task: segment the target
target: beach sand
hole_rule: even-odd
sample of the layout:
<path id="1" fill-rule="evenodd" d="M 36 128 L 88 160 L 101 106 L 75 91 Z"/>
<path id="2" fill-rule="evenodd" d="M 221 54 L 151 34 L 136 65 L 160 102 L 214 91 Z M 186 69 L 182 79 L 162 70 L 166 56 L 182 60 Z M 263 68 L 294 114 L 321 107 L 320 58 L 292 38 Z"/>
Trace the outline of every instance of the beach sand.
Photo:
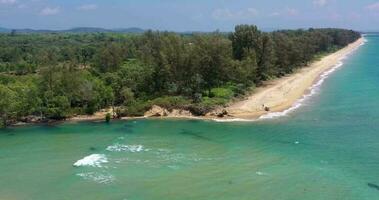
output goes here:
<path id="1" fill-rule="evenodd" d="M 290 108 L 300 99 L 306 94 L 310 92 L 311 87 L 320 77 L 324 72 L 334 67 L 345 57 L 364 43 L 364 38 L 360 38 L 359 40 L 336 52 L 326 56 L 320 60 L 314 62 L 308 66 L 300 69 L 298 72 L 286 76 L 266 83 L 261 87 L 257 88 L 252 95 L 245 100 L 233 103 L 228 107 L 226 109 L 229 114 L 232 118 L 251 119 L 257 119 L 262 116 L 271 113 L 281 112 Z M 265 111 L 265 107 L 269 107 L 269 112 Z"/>

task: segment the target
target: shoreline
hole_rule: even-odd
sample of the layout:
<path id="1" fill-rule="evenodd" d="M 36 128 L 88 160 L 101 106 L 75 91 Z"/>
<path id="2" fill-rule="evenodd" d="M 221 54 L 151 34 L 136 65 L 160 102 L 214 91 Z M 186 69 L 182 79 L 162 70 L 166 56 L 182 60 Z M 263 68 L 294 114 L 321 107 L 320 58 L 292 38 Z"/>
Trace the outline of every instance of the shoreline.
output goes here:
<path id="1" fill-rule="evenodd" d="M 264 87 L 259 87 L 256 91 L 245 100 L 233 103 L 229 106 L 225 108 L 231 116 L 230 119 L 234 119 L 238 118 L 242 120 L 255 120 L 275 117 L 276 115 L 281 116 L 299 107 L 296 103 L 300 101 L 304 101 L 307 97 L 313 95 L 312 90 L 321 85 L 325 78 L 331 73 L 343 65 L 342 60 L 365 43 L 364 37 L 361 38 L 345 47 L 320 59 L 310 64 L 309 66 L 301 68 L 296 72 L 275 80 L 267 82 Z M 270 111 L 265 111 L 265 107 L 268 107 Z"/>
<path id="2" fill-rule="evenodd" d="M 274 80 L 268 81 L 262 86 L 258 88 L 244 100 L 238 100 L 223 108 L 227 111 L 228 115 L 224 117 L 211 116 L 173 115 L 158 117 L 149 117 L 145 116 L 139 117 L 124 117 L 116 120 L 124 120 L 147 119 L 151 118 L 158 119 L 183 119 L 206 120 L 211 120 L 219 122 L 252 121 L 283 116 L 301 106 L 300 103 L 313 94 L 312 90 L 316 87 L 320 86 L 329 73 L 331 73 L 336 69 L 343 65 L 342 60 L 365 43 L 364 37 L 361 38 L 345 47 L 333 53 L 327 55 L 316 61 L 312 62 L 309 66 L 301 68 L 296 72 Z M 71 123 L 91 121 L 105 121 L 105 114 L 112 113 L 112 109 L 104 109 L 97 112 L 93 115 L 80 115 L 60 121 L 55 121 L 52 123 L 58 123 L 62 122 Z M 39 124 L 44 122 L 35 122 L 33 123 L 18 123 L 13 125 L 16 126 L 31 124 Z M 265 111 L 267 106 L 270 111 Z M 325 77 L 322 77 L 325 73 Z"/>

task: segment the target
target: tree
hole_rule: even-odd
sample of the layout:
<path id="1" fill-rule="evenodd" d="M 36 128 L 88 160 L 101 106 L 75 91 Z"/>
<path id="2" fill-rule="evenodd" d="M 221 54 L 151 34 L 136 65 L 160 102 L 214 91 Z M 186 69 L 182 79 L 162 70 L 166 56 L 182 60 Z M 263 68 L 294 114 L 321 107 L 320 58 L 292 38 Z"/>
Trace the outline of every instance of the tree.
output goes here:
<path id="1" fill-rule="evenodd" d="M 122 51 L 119 45 L 118 45 L 114 43 L 109 43 L 111 44 L 108 44 L 104 47 L 96 54 L 95 59 L 95 65 L 100 71 L 101 72 L 113 72 L 117 70 L 120 66 L 122 62 Z"/>
<path id="2" fill-rule="evenodd" d="M 239 25 L 235 27 L 235 32 L 231 34 L 230 38 L 232 42 L 233 52 L 234 58 L 240 60 L 242 60 L 244 55 L 245 55 L 245 51 L 250 51 L 254 50 L 258 56 L 259 58 L 261 54 L 261 43 L 262 45 L 261 33 L 256 26 L 252 25 Z M 262 61 L 258 60 L 257 62 L 259 63 Z"/>
<path id="3" fill-rule="evenodd" d="M 69 116 L 69 112 L 70 104 L 68 98 L 65 96 L 54 96 L 54 94 L 53 93 L 48 91 L 49 92 L 45 92 L 44 97 L 45 97 L 44 102 L 45 100 L 44 116 L 50 119 L 55 119 L 57 120 L 64 119 Z"/>
<path id="4" fill-rule="evenodd" d="M 123 105 L 127 106 L 131 105 L 134 101 L 134 94 L 131 89 L 127 87 L 123 87 L 120 93 L 123 103 Z"/>
<path id="5" fill-rule="evenodd" d="M 218 33 L 213 33 L 215 34 L 204 36 L 197 36 L 194 45 L 194 55 L 192 58 L 196 67 L 195 70 L 199 72 L 204 81 L 204 86 L 209 92 L 212 87 L 216 87 L 228 80 L 228 72 L 231 66 L 231 42 Z"/>
<path id="6" fill-rule="evenodd" d="M 273 42 L 270 35 L 266 34 L 264 34 L 262 38 L 262 45 L 260 59 L 260 63 L 258 63 L 258 68 L 257 73 L 259 77 L 258 78 L 258 82 L 268 80 L 270 77 L 278 75 L 276 73 L 275 65 L 274 65 L 276 60 L 275 55 L 274 43 Z"/>
<path id="7" fill-rule="evenodd" d="M 7 87 L 3 85 L 0 84 L 0 97 L 1 95 L 0 102 L 0 116 L 1 122 L 0 127 L 6 127 L 8 124 L 8 119 L 12 117 L 15 113 L 14 114 L 15 108 L 13 107 L 15 107 L 14 103 L 16 102 L 16 96 L 15 92 L 11 90 Z"/>

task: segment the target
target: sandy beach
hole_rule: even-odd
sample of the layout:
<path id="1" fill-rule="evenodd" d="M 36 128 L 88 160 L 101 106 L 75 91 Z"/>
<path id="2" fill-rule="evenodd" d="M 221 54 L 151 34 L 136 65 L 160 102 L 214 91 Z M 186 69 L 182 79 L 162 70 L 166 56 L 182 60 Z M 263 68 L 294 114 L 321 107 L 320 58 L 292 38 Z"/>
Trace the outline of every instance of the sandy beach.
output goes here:
<path id="1" fill-rule="evenodd" d="M 334 67 L 346 56 L 364 43 L 364 38 L 360 38 L 359 40 L 336 52 L 326 56 L 319 60 L 314 62 L 308 66 L 300 69 L 299 71 L 293 74 L 265 83 L 264 86 L 257 88 L 255 92 L 245 100 L 233 103 L 228 107 L 226 109 L 232 118 L 251 119 L 257 119 L 261 116 L 271 113 L 283 111 L 293 106 L 296 101 L 300 99 L 309 92 L 310 87 L 317 81 L 324 72 Z M 269 107 L 269 112 L 265 111 L 265 107 Z"/>

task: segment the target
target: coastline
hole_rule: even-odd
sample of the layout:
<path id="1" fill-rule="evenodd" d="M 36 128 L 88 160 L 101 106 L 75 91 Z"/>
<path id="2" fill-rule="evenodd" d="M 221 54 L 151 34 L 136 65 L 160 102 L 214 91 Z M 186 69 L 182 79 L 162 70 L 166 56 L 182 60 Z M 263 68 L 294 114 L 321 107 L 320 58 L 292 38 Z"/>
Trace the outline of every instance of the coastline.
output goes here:
<path id="1" fill-rule="evenodd" d="M 295 104 L 308 96 L 312 95 L 313 86 L 317 86 L 321 85 L 324 79 L 323 74 L 326 76 L 332 72 L 337 68 L 343 65 L 342 60 L 365 43 L 365 39 L 362 36 L 361 38 L 345 47 L 320 59 L 312 63 L 308 66 L 300 69 L 299 71 L 281 78 L 268 82 L 262 87 L 257 88 L 257 90 L 245 100 L 233 103 L 225 109 L 230 115 L 229 119 L 255 120 L 265 118 L 270 118 L 284 115 L 288 112 L 294 110 L 301 105 Z M 265 107 L 269 107 L 269 111 L 265 111 Z"/>
<path id="2" fill-rule="evenodd" d="M 365 43 L 364 37 L 361 38 L 345 47 L 335 52 L 325 56 L 306 67 L 300 68 L 299 71 L 271 81 L 267 81 L 263 86 L 259 87 L 250 95 L 244 100 L 233 102 L 223 109 L 229 113 L 224 117 L 219 117 L 211 115 L 201 116 L 193 116 L 188 114 L 184 115 L 178 114 L 170 114 L 166 116 L 156 117 L 151 116 L 133 117 L 124 117 L 118 120 L 127 120 L 151 118 L 176 119 L 187 119 L 208 120 L 212 120 L 220 122 L 247 121 L 255 121 L 259 119 L 274 118 L 272 117 L 287 115 L 285 114 L 301 106 L 297 102 L 302 101 L 307 97 L 312 95 L 312 91 L 313 87 L 321 85 L 324 79 L 323 74 L 326 73 L 325 76 L 332 72 L 343 64 L 341 61 L 342 60 L 351 53 Z M 112 113 L 112 109 L 103 109 L 92 115 L 80 115 L 72 117 L 62 121 L 72 123 L 90 121 L 104 121 L 107 113 Z M 30 123 L 18 123 L 14 125 L 24 125 Z M 265 111 L 265 107 L 269 108 L 269 111 Z"/>

